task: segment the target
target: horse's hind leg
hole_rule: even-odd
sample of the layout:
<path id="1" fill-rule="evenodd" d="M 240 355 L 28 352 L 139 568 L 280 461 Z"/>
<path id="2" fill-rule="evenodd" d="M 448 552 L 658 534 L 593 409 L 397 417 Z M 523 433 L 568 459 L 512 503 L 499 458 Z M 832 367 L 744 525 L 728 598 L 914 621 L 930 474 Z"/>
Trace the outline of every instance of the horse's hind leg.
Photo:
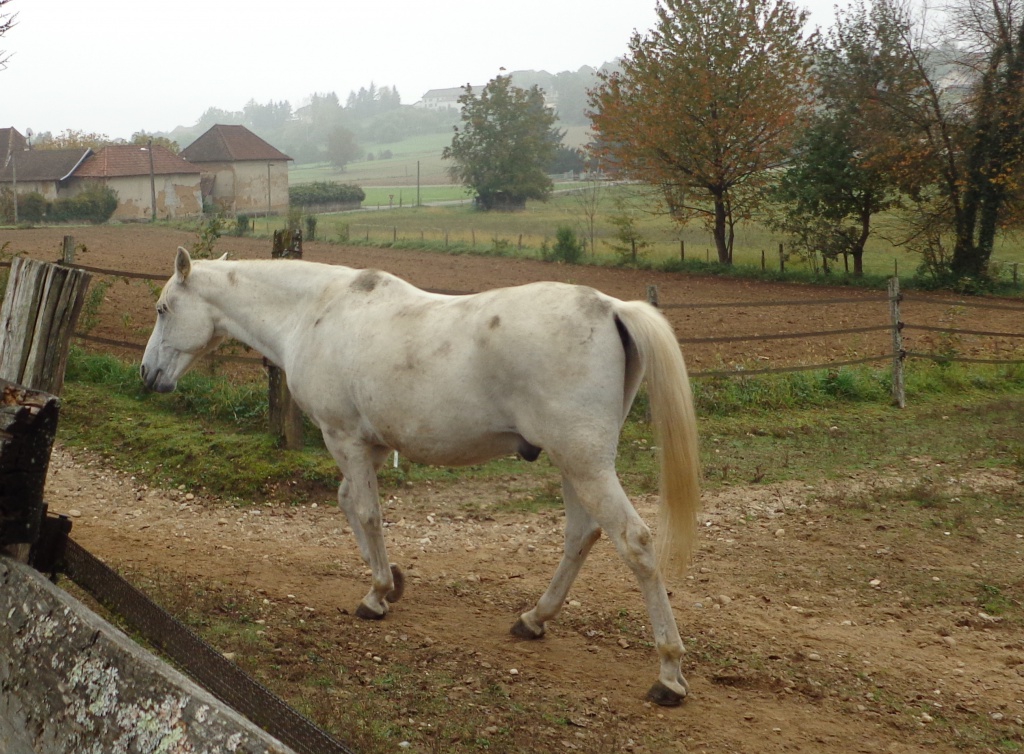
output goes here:
<path id="1" fill-rule="evenodd" d="M 381 619 L 387 613 L 389 601 L 397 601 L 402 595 L 404 580 L 399 569 L 389 564 L 383 535 L 376 477 L 376 471 L 383 462 L 387 450 L 367 446 L 357 441 L 350 441 L 336 433 L 324 432 L 325 443 L 345 477 L 339 487 L 339 505 L 345 513 L 358 543 L 362 557 L 371 569 L 372 586 L 369 592 L 362 600 L 356 613 L 360 618 Z"/>
<path id="2" fill-rule="evenodd" d="M 579 571 L 590 550 L 601 534 L 600 527 L 590 514 L 582 507 L 570 482 L 564 477 L 562 486 L 566 515 L 564 554 L 548 587 L 534 608 L 521 616 L 511 629 L 512 634 L 521 638 L 530 639 L 540 638 L 544 634 L 546 622 L 558 614 Z"/>
<path id="3" fill-rule="evenodd" d="M 639 516 L 623 490 L 613 469 L 572 478 L 572 482 L 581 503 L 614 543 L 618 552 L 637 578 L 649 613 L 660 664 L 659 679 L 648 692 L 648 698 L 663 706 L 677 706 L 688 693 L 688 685 L 681 671 L 681 660 L 684 650 L 665 587 L 659 572 L 650 530 Z"/>

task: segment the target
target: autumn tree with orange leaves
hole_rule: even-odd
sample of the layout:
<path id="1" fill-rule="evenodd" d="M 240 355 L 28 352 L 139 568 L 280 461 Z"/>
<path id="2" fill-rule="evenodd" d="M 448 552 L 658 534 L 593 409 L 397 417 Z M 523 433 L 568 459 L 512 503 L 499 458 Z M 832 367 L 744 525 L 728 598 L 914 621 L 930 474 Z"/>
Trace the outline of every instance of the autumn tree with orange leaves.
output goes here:
<path id="1" fill-rule="evenodd" d="M 646 34 L 634 33 L 619 71 L 601 75 L 600 85 L 590 92 L 590 114 L 596 137 L 593 149 L 606 169 L 658 188 L 673 218 L 681 224 L 696 216 L 704 218 L 713 235 L 720 263 L 731 264 L 736 218 L 741 213 L 744 192 L 752 193 L 766 173 L 786 162 L 808 102 L 812 41 L 803 35 L 807 13 L 785 0 L 658 0 L 656 26 Z"/>

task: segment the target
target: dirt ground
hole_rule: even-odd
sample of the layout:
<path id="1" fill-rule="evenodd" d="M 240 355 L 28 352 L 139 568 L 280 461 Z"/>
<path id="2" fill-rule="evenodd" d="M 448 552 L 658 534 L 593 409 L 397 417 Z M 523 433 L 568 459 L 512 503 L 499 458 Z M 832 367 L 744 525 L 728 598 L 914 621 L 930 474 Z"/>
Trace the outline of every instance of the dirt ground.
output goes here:
<path id="1" fill-rule="evenodd" d="M 389 554 L 408 574 L 408 592 L 382 623 L 365 623 L 351 614 L 368 586 L 367 572 L 331 495 L 315 505 L 229 505 L 182 490 L 159 490 L 111 470 L 90 454 L 56 449 L 46 494 L 51 509 L 72 515 L 76 540 L 117 567 L 142 577 L 214 585 L 226 601 L 249 600 L 257 612 L 256 633 L 278 660 L 258 673 L 269 685 L 297 695 L 318 710 L 332 699 L 339 718 L 317 721 L 344 734 L 344 713 L 368 689 L 385 689 L 395 701 L 389 736 L 407 751 L 758 752 L 890 752 L 1017 751 L 1024 747 L 1024 643 L 1016 623 L 986 609 L 1011 586 L 1019 593 L 1024 520 L 1006 511 L 1022 497 L 1021 474 L 983 468 L 949 469 L 929 458 L 911 458 L 899 469 L 808 483 L 723 485 L 706 491 L 699 552 L 688 576 L 670 585 L 675 613 L 689 651 L 683 661 L 692 694 L 679 709 L 654 708 L 642 698 L 658 672 L 639 591 L 607 539 L 596 545 L 562 613 L 541 642 L 520 642 L 507 633 L 513 621 L 542 592 L 562 551 L 562 511 L 511 512 L 500 503 L 528 494 L 543 481 L 512 475 L 491 483 L 418 484 L 391 491 L 384 502 Z M 824 299 L 878 299 L 877 293 L 555 265 L 526 261 L 306 244 L 306 258 L 389 270 L 428 288 L 475 290 L 545 278 L 589 284 L 623 298 L 644 297 L 647 284 L 657 284 L 662 303 Z M 681 337 L 839 329 L 889 321 L 885 302 L 873 301 L 831 308 L 667 310 Z M 810 363 L 886 353 L 889 335 L 884 333 L 823 339 L 683 347 L 692 370 Z M 193 241 L 190 233 L 133 227 L 74 230 L 82 264 L 167 274 L 175 246 Z M 95 333 L 123 339 L 129 329 L 148 333 L 153 298 L 142 286 L 117 283 Z M 1018 332 L 1019 314 L 906 303 L 904 319 Z M 911 491 L 926 482 L 948 501 L 969 490 L 1009 504 L 959 510 L 910 502 Z M 46 260 L 56 256 L 60 231 L 34 230 L 0 234 L 15 249 Z M 238 257 L 266 256 L 266 242 L 223 238 L 217 248 Z M 447 699 L 448 715 L 426 707 L 411 690 Z M 345 675 L 312 660 L 316 656 L 344 658 Z M 646 521 L 655 521 L 655 499 L 634 501 Z M 310 692 L 309 674 L 327 679 Z M 244 664 L 246 645 L 231 649 Z M 980 343 L 961 350 L 987 353 Z"/>

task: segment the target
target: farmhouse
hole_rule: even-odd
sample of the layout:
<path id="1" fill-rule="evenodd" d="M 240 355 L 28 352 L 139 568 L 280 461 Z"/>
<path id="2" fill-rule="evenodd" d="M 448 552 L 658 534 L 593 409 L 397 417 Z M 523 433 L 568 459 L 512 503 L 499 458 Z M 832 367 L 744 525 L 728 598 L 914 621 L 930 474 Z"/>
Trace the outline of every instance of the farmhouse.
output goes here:
<path id="1" fill-rule="evenodd" d="M 90 156 L 75 170 L 68 180 L 70 196 L 80 192 L 92 183 L 100 183 L 117 192 L 119 205 L 112 219 L 125 221 L 147 220 L 152 217 L 154 196 L 157 220 L 201 214 L 203 210 L 200 187 L 200 168 L 189 163 L 162 146 L 114 145 L 105 147 Z"/>
<path id="2" fill-rule="evenodd" d="M 71 176 L 93 153 L 91 149 L 85 148 L 54 150 L 30 150 L 26 148 L 12 150 L 0 170 L 0 188 L 7 188 L 20 194 L 36 192 L 43 196 L 47 201 L 52 201 L 72 195 L 73 191 L 70 185 Z"/>
<path id="3" fill-rule="evenodd" d="M 453 87 L 455 88 L 432 89 L 428 91 L 422 96 L 421 100 L 413 105 L 416 107 L 435 110 L 450 109 L 459 110 L 460 106 L 458 102 L 459 97 L 465 93 L 464 87 Z M 479 86 L 474 86 L 470 88 L 474 94 L 478 94 L 483 88 Z"/>
<path id="4" fill-rule="evenodd" d="M 268 214 L 287 212 L 289 203 L 288 164 L 292 159 L 241 125 L 215 125 L 182 151 L 180 156 L 202 169 L 203 200 L 213 204 L 220 210 L 233 213 Z"/>

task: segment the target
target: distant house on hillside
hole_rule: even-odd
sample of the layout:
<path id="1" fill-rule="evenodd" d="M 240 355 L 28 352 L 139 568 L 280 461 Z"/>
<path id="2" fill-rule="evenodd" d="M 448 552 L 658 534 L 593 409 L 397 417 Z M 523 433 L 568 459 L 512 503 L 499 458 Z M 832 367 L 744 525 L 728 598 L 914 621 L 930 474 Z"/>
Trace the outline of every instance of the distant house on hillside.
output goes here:
<path id="1" fill-rule="evenodd" d="M 119 203 L 112 219 L 125 221 L 150 219 L 152 215 L 153 195 L 155 191 L 157 219 L 177 218 L 201 214 L 203 210 L 200 182 L 201 169 L 180 158 L 162 146 L 142 147 L 138 145 L 115 145 L 105 147 L 90 156 L 75 170 L 68 180 L 70 195 L 83 191 L 89 184 L 100 183 L 117 192 Z"/>
<path id="2" fill-rule="evenodd" d="M 251 214 L 286 213 L 289 205 L 288 164 L 292 159 L 241 125 L 215 125 L 182 151 L 180 156 L 202 169 L 203 199 L 215 205 L 222 211 Z"/>
<path id="3" fill-rule="evenodd" d="M 75 171 L 93 152 L 88 148 L 52 150 L 30 150 L 26 148 L 16 149 L 8 154 L 5 165 L 0 169 L 0 188 L 15 190 L 20 195 L 36 192 L 51 202 L 74 193 L 70 185 L 70 179 Z"/>
<path id="4" fill-rule="evenodd" d="M 421 100 L 414 104 L 414 107 L 436 110 L 443 109 L 461 109 L 458 100 L 465 92 L 464 87 L 454 87 L 456 88 L 433 89 L 428 91 L 422 96 Z M 478 86 L 471 87 L 473 94 L 479 94 L 483 87 Z"/>

